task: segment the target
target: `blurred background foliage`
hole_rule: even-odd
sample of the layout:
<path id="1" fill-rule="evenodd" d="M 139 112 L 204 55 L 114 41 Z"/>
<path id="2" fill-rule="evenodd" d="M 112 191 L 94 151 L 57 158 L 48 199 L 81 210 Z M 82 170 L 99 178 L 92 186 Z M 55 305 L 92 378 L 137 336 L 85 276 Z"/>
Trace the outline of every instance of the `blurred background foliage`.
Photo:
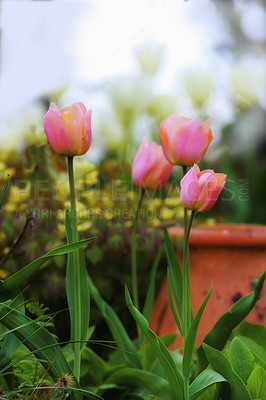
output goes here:
<path id="1" fill-rule="evenodd" d="M 197 221 L 210 223 L 221 222 L 266 224 L 265 206 L 266 200 L 266 134 L 265 130 L 266 86 L 265 70 L 266 48 L 266 15 L 265 4 L 261 1 L 230 1 L 202 1 L 203 6 L 211 5 L 211 13 L 217 14 L 225 35 L 212 50 L 211 59 L 179 70 L 170 91 L 158 85 L 162 76 L 166 73 L 168 44 L 154 41 L 136 46 L 132 51 L 135 62 L 133 70 L 91 86 L 85 84 L 79 93 L 79 87 L 60 86 L 34 100 L 39 113 L 26 116 L 17 121 L 17 134 L 20 139 L 5 147 L 3 138 L 0 153 L 0 191 L 4 187 L 7 175 L 11 176 L 11 185 L 8 199 L 0 214 L 1 239 L 0 252 L 0 278 L 5 278 L 28 262 L 54 247 L 65 243 L 64 216 L 65 206 L 69 206 L 68 185 L 65 160 L 53 154 L 47 145 L 47 140 L 42 128 L 42 118 L 52 100 L 60 108 L 72 102 L 81 100 L 90 108 L 90 99 L 97 99 L 93 114 L 93 144 L 87 155 L 76 159 L 75 169 L 78 197 L 79 227 L 82 237 L 97 236 L 95 240 L 86 250 L 87 262 L 96 285 L 119 314 L 126 326 L 130 326 L 130 320 L 121 300 L 123 296 L 125 281 L 130 287 L 130 235 L 139 193 L 130 176 L 131 164 L 143 136 L 158 142 L 158 127 L 161 121 L 173 113 L 201 119 L 211 118 L 214 139 L 200 167 L 213 168 L 228 175 L 227 183 L 222 195 L 214 209 L 208 214 L 200 215 Z M 148 193 L 143 205 L 139 227 L 140 295 L 143 299 L 146 290 L 151 262 L 162 241 L 160 227 L 164 224 L 181 224 L 183 216 L 176 183 L 181 179 L 181 169 L 175 168 L 168 184 L 160 192 Z M 49 266 L 42 269 L 25 287 L 30 284 L 25 293 L 28 298 L 37 298 L 54 311 L 67 309 L 65 294 L 65 258 L 61 256 L 51 261 Z M 69 335 L 66 329 L 67 311 L 62 311 L 64 318 L 57 316 L 61 340 Z M 105 329 L 99 322 L 99 317 L 95 309 L 92 318 L 99 328 L 96 332 L 97 339 L 105 336 Z M 165 272 L 166 260 L 163 256 L 157 279 L 158 286 Z M 23 230 L 23 236 L 13 250 L 13 243 Z M 192 13 L 196 1 L 191 1 L 191 18 L 199 18 Z M 182 58 L 182 53 L 175 56 Z"/>

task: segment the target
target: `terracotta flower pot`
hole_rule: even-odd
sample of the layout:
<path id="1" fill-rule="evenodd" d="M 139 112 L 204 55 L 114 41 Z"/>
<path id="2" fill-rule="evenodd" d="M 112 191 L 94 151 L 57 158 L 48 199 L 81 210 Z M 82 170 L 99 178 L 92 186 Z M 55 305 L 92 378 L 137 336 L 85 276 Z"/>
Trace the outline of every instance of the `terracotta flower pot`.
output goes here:
<path id="1" fill-rule="evenodd" d="M 203 225 L 193 228 L 190 237 L 190 257 L 191 279 L 192 307 L 195 314 L 206 295 L 213 280 L 213 290 L 200 322 L 196 344 L 200 344 L 220 316 L 229 310 L 232 305 L 241 297 L 249 293 L 252 289 L 251 282 L 266 270 L 266 226 L 242 224 L 238 225 L 230 224 L 218 224 L 214 226 Z M 168 303 L 167 282 L 165 278 L 154 306 L 151 321 L 151 328 L 159 335 L 178 331 Z M 257 303 L 246 319 L 251 322 L 266 324 L 266 284 L 263 289 L 261 298 Z M 183 228 L 171 227 L 169 231 L 170 236 L 183 237 Z M 181 259 L 181 254 L 177 254 L 177 258 Z"/>

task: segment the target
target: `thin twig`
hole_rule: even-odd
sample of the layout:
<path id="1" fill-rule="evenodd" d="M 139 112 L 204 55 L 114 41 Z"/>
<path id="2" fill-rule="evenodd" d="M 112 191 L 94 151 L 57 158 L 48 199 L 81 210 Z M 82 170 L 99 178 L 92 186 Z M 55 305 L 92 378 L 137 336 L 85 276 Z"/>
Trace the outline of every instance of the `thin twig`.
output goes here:
<path id="1" fill-rule="evenodd" d="M 27 215 L 24 225 L 21 230 L 18 236 L 13 242 L 9 250 L 5 255 L 0 261 L 0 269 L 14 251 L 16 247 L 17 247 L 24 235 L 29 224 L 29 223 L 33 221 L 35 217 L 35 213 L 36 212 L 32 211 Z"/>

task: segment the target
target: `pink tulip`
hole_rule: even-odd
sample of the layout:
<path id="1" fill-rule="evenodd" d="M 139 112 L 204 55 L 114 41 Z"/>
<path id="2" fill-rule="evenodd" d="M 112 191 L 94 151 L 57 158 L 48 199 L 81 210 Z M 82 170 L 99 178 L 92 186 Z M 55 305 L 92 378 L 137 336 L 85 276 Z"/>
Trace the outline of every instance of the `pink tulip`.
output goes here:
<path id="1" fill-rule="evenodd" d="M 200 171 L 199 166 L 195 164 L 184 176 L 181 181 L 181 188 L 180 195 L 181 201 L 184 207 L 195 211 L 199 211 L 203 212 L 211 209 L 215 203 L 219 195 L 225 184 L 226 175 L 222 173 L 216 173 L 212 170 L 206 170 Z"/>
<path id="2" fill-rule="evenodd" d="M 162 147 L 154 142 L 150 143 L 144 138 L 141 143 L 132 166 L 132 178 L 136 185 L 149 189 L 158 189 L 162 187 L 167 181 L 171 173 L 173 166 L 168 162 L 164 156 L 163 152 Z"/>
<path id="3" fill-rule="evenodd" d="M 201 161 L 206 152 L 209 145 L 213 137 L 210 127 L 210 120 L 207 120 L 202 123 L 196 119 L 191 119 L 176 115 L 172 115 L 160 123 L 159 130 L 159 134 L 161 143 L 165 156 L 171 164 L 186 166 L 192 165 Z"/>
<path id="4" fill-rule="evenodd" d="M 48 111 L 44 117 L 44 129 L 51 147 L 56 153 L 68 156 L 76 156 L 85 154 L 90 147 L 92 138 L 91 125 L 91 116 L 92 112 L 91 110 L 87 110 L 83 103 L 79 102 L 80 103 L 75 103 L 68 107 L 66 107 L 59 111 L 55 104 L 51 103 Z"/>

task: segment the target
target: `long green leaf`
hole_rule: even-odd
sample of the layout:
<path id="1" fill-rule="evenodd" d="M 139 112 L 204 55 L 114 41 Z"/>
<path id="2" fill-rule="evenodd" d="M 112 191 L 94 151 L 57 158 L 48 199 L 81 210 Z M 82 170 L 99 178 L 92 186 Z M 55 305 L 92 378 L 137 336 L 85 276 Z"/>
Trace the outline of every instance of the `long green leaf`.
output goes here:
<path id="1" fill-rule="evenodd" d="M 170 272 L 172 287 L 179 314 L 182 320 L 182 296 L 183 290 L 182 277 L 182 273 L 179 261 L 177 259 L 172 241 L 170 237 L 166 225 L 163 229 L 164 239 L 164 244 L 169 268 Z"/>
<path id="2" fill-rule="evenodd" d="M 215 383 L 222 382 L 226 382 L 226 380 L 222 375 L 215 371 L 211 369 L 205 369 L 200 375 L 196 377 L 196 378 L 191 384 L 189 387 L 189 396 L 190 400 L 192 400 L 195 398 L 202 392 L 210 386 Z"/>
<path id="3" fill-rule="evenodd" d="M 19 345 L 19 341 L 17 337 L 11 332 L 10 332 L 5 335 L 1 348 L 0 355 L 0 366 L 1 368 L 9 363 L 11 358 L 16 350 L 17 346 Z M 23 297 L 21 293 L 18 289 L 14 289 L 12 295 L 12 300 L 7 305 L 13 309 L 15 309 L 19 311 L 23 314 L 25 313 L 25 310 Z M 10 329 L 4 328 L 8 332 L 9 330 Z M 0 320 L 0 325 L 1 323 L 1 318 Z"/>
<path id="4" fill-rule="evenodd" d="M 212 283 L 208 293 L 200 307 L 190 326 L 188 333 L 187 338 L 185 345 L 183 359 L 182 364 L 184 377 L 189 378 L 190 376 L 192 359 L 193 357 L 194 349 L 196 338 L 198 326 L 202 315 L 210 296 L 212 289 Z"/>
<path id="5" fill-rule="evenodd" d="M 0 293 L 1 295 L 5 292 L 7 292 L 16 288 L 38 269 L 41 266 L 45 263 L 51 258 L 55 256 L 62 255 L 67 253 L 72 252 L 81 248 L 90 242 L 94 238 L 89 238 L 91 239 L 87 239 L 74 243 L 65 245 L 57 248 L 49 252 L 37 259 L 32 262 L 9 277 L 4 281 L 0 281 Z M 4 300 L 2 296 L 1 296 L 1 300 Z"/>
<path id="6" fill-rule="evenodd" d="M 214 370 L 220 374 L 227 380 L 230 385 L 231 389 L 231 400 L 252 400 L 252 399 L 244 383 L 234 372 L 230 363 L 230 362 L 222 352 L 211 347 L 204 343 L 203 344 L 203 349 L 208 361 Z"/>
<path id="7" fill-rule="evenodd" d="M 172 391 L 174 399 L 183 399 L 183 393 L 184 383 L 182 375 L 177 366 L 171 354 L 166 347 L 162 341 L 149 327 L 148 321 L 145 318 L 134 306 L 131 299 L 128 289 L 126 288 L 125 292 L 127 305 L 133 317 L 137 323 L 144 332 L 146 336 L 157 353 L 158 357 L 168 379 L 170 387 Z"/>
<path id="8" fill-rule="evenodd" d="M 140 389 L 144 388 L 148 390 L 151 394 L 155 395 L 164 400 L 172 400 L 172 395 L 169 386 L 168 382 L 164 378 L 160 376 L 150 372 L 137 369 L 130 368 L 126 368 L 115 372 L 103 383 L 106 384 L 115 384 L 119 386 L 136 387 Z"/>
<path id="9" fill-rule="evenodd" d="M 145 302 L 143 309 L 143 314 L 145 318 L 149 321 L 151 316 L 154 302 L 155 290 L 155 283 L 156 275 L 158 267 L 162 254 L 162 247 L 159 247 L 155 258 L 153 262 L 151 271 L 150 276 L 149 285 Z"/>
<path id="10" fill-rule="evenodd" d="M 73 373 L 63 354 L 59 345 L 54 336 L 43 327 L 40 326 L 22 313 L 9 307 L 2 303 L 0 305 L 0 315 L 1 323 L 9 329 L 13 331 L 13 333 L 30 351 L 34 353 L 41 363 L 51 376 L 53 378 L 57 379 L 66 373 Z"/>
<path id="11" fill-rule="evenodd" d="M 8 193 L 9 188 L 10 184 L 10 180 L 9 176 L 8 176 L 6 185 L 4 190 L 1 196 L 0 201 L 0 209 L 1 209 Z"/>
<path id="12" fill-rule="evenodd" d="M 97 289 L 94 285 L 89 277 L 90 292 L 92 297 L 100 311 L 104 319 L 110 330 L 113 337 L 117 344 L 118 348 L 122 349 L 125 361 L 130 365 L 134 367 L 141 368 L 141 364 L 139 358 L 137 354 L 137 350 L 135 346 L 129 337 L 124 327 L 119 318 L 113 309 L 104 300 Z"/>
<path id="13" fill-rule="evenodd" d="M 88 339 L 89 328 L 90 310 L 90 297 L 89 280 L 88 273 L 86 267 L 84 251 L 81 247 L 79 250 L 80 277 L 81 286 L 79 296 L 80 294 L 81 316 L 81 334 L 80 338 L 81 342 L 81 347 L 85 346 L 86 342 Z M 75 309 L 74 305 L 75 299 L 75 289 L 73 284 L 74 280 L 73 256 L 73 252 L 68 254 L 66 274 L 66 286 L 68 305 L 70 314 L 71 324 L 71 334 L 70 336 L 72 341 L 75 339 L 73 329 L 75 325 Z M 72 236 L 70 215 L 70 211 L 66 209 L 65 221 L 67 241 L 69 244 L 72 243 Z"/>
<path id="14" fill-rule="evenodd" d="M 169 303 L 171 310 L 172 314 L 174 318 L 180 333 L 181 335 L 182 333 L 182 328 L 180 319 L 174 301 L 172 293 L 172 289 L 171 278 L 169 270 L 169 268 L 168 266 L 167 273 L 168 291 L 168 295 Z"/>
<path id="15" fill-rule="evenodd" d="M 213 328 L 209 333 L 204 339 L 204 342 L 212 347 L 220 350 L 224 347 L 234 328 L 242 321 L 243 321 L 259 299 L 261 295 L 266 273 L 264 272 L 260 277 L 252 282 L 252 284 L 254 291 L 243 297 L 236 302 L 227 313 L 226 313 L 218 320 Z M 206 368 L 208 363 L 201 345 L 198 350 L 199 372 Z"/>

